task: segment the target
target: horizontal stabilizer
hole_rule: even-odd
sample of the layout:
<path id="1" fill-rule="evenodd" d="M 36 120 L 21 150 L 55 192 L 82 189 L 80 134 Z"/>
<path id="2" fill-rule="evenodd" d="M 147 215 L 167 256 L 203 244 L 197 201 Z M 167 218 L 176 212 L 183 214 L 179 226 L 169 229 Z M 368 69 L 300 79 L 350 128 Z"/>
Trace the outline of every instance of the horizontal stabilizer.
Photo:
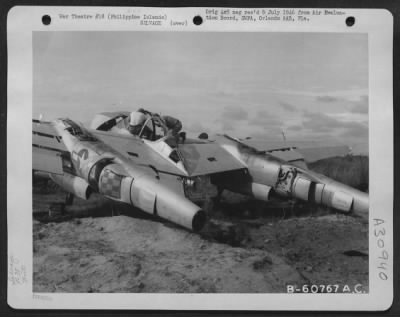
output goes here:
<path id="1" fill-rule="evenodd" d="M 63 174 L 62 161 L 61 154 L 67 150 L 61 138 L 53 127 L 51 123 L 45 122 L 41 122 L 38 120 L 33 120 L 32 127 L 32 145 L 33 149 L 32 164 L 32 170 L 56 174 Z"/>
<path id="2" fill-rule="evenodd" d="M 346 145 L 333 144 L 329 145 L 322 144 L 321 142 L 305 141 L 289 141 L 285 142 L 281 141 L 274 141 L 255 139 L 245 139 L 239 141 L 258 150 L 268 152 L 274 155 L 274 152 L 279 151 L 283 151 L 293 149 L 302 155 L 307 163 L 313 162 L 321 159 L 338 156 L 344 156 L 350 153 L 350 147 Z"/>

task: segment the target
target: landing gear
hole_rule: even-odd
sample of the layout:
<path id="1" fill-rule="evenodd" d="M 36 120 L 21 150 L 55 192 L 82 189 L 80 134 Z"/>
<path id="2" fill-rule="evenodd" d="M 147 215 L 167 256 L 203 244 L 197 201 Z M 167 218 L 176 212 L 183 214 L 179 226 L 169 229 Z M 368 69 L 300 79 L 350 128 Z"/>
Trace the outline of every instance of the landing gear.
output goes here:
<path id="1" fill-rule="evenodd" d="M 73 194 L 69 193 L 66 194 L 65 205 L 68 206 L 69 206 L 73 204 L 74 196 Z"/>
<path id="2" fill-rule="evenodd" d="M 217 195 L 214 199 L 213 197 L 214 206 L 217 207 L 219 207 L 220 201 L 221 203 L 222 194 L 224 190 L 223 188 L 219 187 L 217 189 Z"/>
<path id="3" fill-rule="evenodd" d="M 213 214 L 215 203 L 213 198 L 207 198 L 209 199 L 205 200 L 202 206 L 202 208 L 205 212 L 208 218 Z"/>
<path id="4" fill-rule="evenodd" d="M 268 204 L 264 201 L 253 200 L 255 201 L 249 201 L 250 208 L 249 208 L 247 217 L 251 219 L 257 219 L 262 217 L 266 215 L 267 205 Z"/>
<path id="5" fill-rule="evenodd" d="M 120 206 L 113 202 L 110 202 L 111 214 L 112 217 L 116 216 L 120 216 L 121 214 L 121 206 Z"/>

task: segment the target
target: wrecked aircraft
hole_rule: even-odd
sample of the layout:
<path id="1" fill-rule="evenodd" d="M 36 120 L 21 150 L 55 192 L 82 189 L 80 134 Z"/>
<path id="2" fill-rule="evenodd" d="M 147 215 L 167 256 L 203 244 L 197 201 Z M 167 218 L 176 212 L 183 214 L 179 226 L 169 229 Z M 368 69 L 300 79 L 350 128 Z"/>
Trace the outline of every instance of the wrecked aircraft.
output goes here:
<path id="1" fill-rule="evenodd" d="M 368 194 L 362 192 L 307 169 L 307 165 L 301 150 L 293 147 L 266 146 L 262 149 L 251 146 L 248 141 L 221 135 L 205 139 L 189 139 L 182 134 L 177 146 L 173 148 L 168 145 L 157 121 L 161 117 L 157 115 L 149 115 L 145 125 L 153 131 L 150 138 L 132 135 L 127 130 L 129 112 L 107 112 L 96 115 L 88 128 L 69 119 L 59 119 L 49 122 L 33 120 L 33 172 L 50 178 L 68 193 L 84 199 L 89 199 L 91 193 L 96 192 L 114 201 L 125 203 L 194 231 L 200 231 L 206 222 L 208 210 L 214 201 L 219 199 L 223 189 L 250 196 L 257 200 L 268 201 L 276 197 L 291 200 L 299 200 L 336 209 L 343 212 L 363 215 L 368 214 L 369 202 Z M 345 153 L 342 147 L 335 150 Z"/>

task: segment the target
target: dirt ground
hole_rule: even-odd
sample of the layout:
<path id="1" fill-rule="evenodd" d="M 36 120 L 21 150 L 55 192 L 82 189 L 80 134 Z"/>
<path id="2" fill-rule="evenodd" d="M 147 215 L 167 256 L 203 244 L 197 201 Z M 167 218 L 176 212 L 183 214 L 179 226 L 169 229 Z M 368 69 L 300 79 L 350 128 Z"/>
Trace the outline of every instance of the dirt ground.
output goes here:
<path id="1" fill-rule="evenodd" d="M 33 253 L 34 257 L 34 292 L 72 292 L 215 293 L 247 293 L 286 292 L 291 285 L 301 289 L 305 285 L 339 285 L 338 291 L 352 291 L 358 283 L 358 290 L 368 291 L 368 224 L 361 219 L 314 209 L 287 212 L 287 208 L 276 208 L 271 212 L 263 206 L 256 207 L 257 215 L 250 210 L 248 201 L 236 202 L 228 195 L 203 230 L 196 234 L 166 222 L 146 216 L 136 211 L 120 214 L 103 199 L 95 197 L 87 202 L 77 200 L 68 215 L 48 217 L 48 208 L 55 208 L 65 199 L 61 191 L 34 187 Z"/>

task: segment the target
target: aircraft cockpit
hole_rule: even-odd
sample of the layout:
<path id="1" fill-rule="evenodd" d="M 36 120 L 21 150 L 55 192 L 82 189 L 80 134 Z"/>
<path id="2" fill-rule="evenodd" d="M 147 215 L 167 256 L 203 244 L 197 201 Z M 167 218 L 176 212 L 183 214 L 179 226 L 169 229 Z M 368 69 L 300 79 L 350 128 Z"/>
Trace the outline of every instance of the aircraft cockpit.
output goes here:
<path id="1" fill-rule="evenodd" d="M 166 135 L 167 128 L 164 121 L 160 115 L 151 113 L 153 114 L 149 114 L 141 130 L 138 135 L 140 138 L 152 141 L 147 143 L 156 150 L 162 155 L 170 159 L 177 164 L 183 161 L 182 156 L 178 149 L 171 147 L 166 141 L 167 137 Z"/>
<path id="2" fill-rule="evenodd" d="M 155 141 L 165 137 L 165 132 L 166 134 L 167 129 L 163 120 L 159 115 L 155 114 L 150 114 L 152 115 L 148 115 L 148 117 L 143 125 L 143 126 L 138 135 L 140 138 L 147 139 L 151 141 Z"/>
<path id="3" fill-rule="evenodd" d="M 97 141 L 97 139 L 90 133 L 82 127 L 77 124 L 73 121 L 69 119 L 60 119 L 64 124 L 66 128 L 66 129 L 69 133 L 77 138 L 81 141 Z"/>
<path id="4" fill-rule="evenodd" d="M 172 161 L 183 169 L 183 158 L 178 148 L 172 147 L 166 142 L 167 138 L 166 134 L 167 129 L 163 119 L 160 115 L 153 113 L 147 113 L 147 118 L 141 129 L 135 137 L 128 130 L 130 118 L 129 119 L 130 112 L 106 112 L 104 113 L 100 113 L 95 116 L 91 123 L 90 128 L 95 130 L 114 133 L 139 138 L 145 142 L 148 146 L 152 148 L 162 156 Z"/>
<path id="5" fill-rule="evenodd" d="M 120 134 L 124 134 L 126 135 L 130 134 L 128 130 L 129 124 L 129 112 L 120 113 L 102 113 L 97 115 L 93 120 L 90 127 L 93 129 L 101 131 L 108 131 Z M 164 122 L 162 118 L 157 114 L 152 113 L 148 113 L 147 118 L 141 129 L 137 135 L 139 138 L 146 139 L 150 141 L 155 141 L 164 138 L 167 130 Z"/>

